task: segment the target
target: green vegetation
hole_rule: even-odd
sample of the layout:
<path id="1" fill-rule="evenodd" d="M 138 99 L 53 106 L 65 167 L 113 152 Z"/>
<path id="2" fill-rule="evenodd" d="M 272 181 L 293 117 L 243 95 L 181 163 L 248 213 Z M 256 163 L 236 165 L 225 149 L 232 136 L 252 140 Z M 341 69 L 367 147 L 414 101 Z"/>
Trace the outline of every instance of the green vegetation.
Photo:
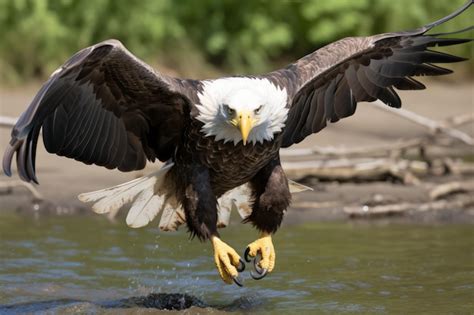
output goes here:
<path id="1" fill-rule="evenodd" d="M 220 67 L 221 71 L 254 72 L 268 71 L 275 64 L 279 65 L 308 53 L 321 46 L 342 37 L 365 35 L 414 28 L 444 16 L 463 4 L 464 0 L 447 1 L 443 0 L 394 0 L 270 1 L 207 0 L 97 0 L 93 1 L 77 0 L 0 0 L 0 81 L 13 83 L 35 78 L 44 78 L 76 51 L 84 47 L 108 38 L 117 38 L 137 55 L 149 62 L 168 66 L 190 76 L 189 65 L 203 68 L 202 64 Z M 472 12 L 468 13 L 440 28 L 441 31 L 452 31 L 472 25 Z M 465 45 L 454 49 L 457 54 L 469 56 L 472 46 Z"/>

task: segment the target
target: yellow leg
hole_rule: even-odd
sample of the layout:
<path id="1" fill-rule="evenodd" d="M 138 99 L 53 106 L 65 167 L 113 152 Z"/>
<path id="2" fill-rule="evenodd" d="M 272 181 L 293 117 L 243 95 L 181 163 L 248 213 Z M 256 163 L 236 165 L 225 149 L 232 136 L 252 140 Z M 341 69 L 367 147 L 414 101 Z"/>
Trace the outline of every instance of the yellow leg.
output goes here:
<path id="1" fill-rule="evenodd" d="M 254 259 L 254 263 L 256 270 L 260 275 L 255 276 L 252 274 L 253 279 L 259 279 L 263 278 L 266 274 L 272 272 L 274 268 L 276 256 L 272 240 L 271 234 L 263 232 L 259 239 L 249 244 L 245 253 L 245 258 L 249 263 L 250 261 L 249 257 L 254 257 L 257 259 L 258 254 L 262 257 L 259 261 Z"/>
<path id="2" fill-rule="evenodd" d="M 214 257 L 216 266 L 221 277 L 224 282 L 231 285 L 234 281 L 237 285 L 242 286 L 242 283 L 239 277 L 239 271 L 243 271 L 245 267 L 243 262 L 240 257 L 235 250 L 217 237 L 213 236 L 211 240 L 214 250 Z"/>

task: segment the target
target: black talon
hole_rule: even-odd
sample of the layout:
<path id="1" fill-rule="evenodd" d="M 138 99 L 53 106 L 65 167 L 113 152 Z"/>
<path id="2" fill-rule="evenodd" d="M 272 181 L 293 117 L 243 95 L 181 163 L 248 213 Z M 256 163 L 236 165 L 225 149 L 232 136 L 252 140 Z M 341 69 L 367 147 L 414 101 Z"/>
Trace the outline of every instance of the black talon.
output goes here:
<path id="1" fill-rule="evenodd" d="M 243 282 L 239 275 L 234 277 L 233 278 L 234 283 L 240 287 L 243 287 Z"/>
<path id="2" fill-rule="evenodd" d="M 244 271 L 246 266 L 244 261 L 240 258 L 239 259 L 239 264 L 237 268 L 238 273 L 239 272 L 243 272 Z"/>
<path id="3" fill-rule="evenodd" d="M 255 270 L 258 274 L 262 274 L 263 270 L 264 269 L 259 266 L 259 262 L 261 261 L 261 255 L 257 255 L 253 261 L 254 268 Z"/>
<path id="4" fill-rule="evenodd" d="M 251 248 L 247 247 L 244 254 L 244 258 L 246 262 L 251 262 L 251 259 L 249 255 L 250 249 Z"/>
<path id="5" fill-rule="evenodd" d="M 267 271 L 269 271 L 265 268 L 263 268 L 258 265 L 260 262 L 262 258 L 263 257 L 259 254 L 257 254 L 257 255 L 253 260 L 253 262 L 254 268 L 257 273 L 258 274 L 253 273 L 253 271 L 250 272 L 251 277 L 256 280 L 259 280 L 263 278 L 267 275 Z"/>
<path id="6" fill-rule="evenodd" d="M 261 268 L 262 272 L 257 275 L 255 275 L 251 270 L 250 274 L 253 279 L 258 280 L 262 279 L 263 278 L 267 275 L 267 269 L 265 268 Z"/>
<path id="7" fill-rule="evenodd" d="M 254 268 L 257 273 L 258 274 L 253 273 L 253 271 L 250 272 L 251 277 L 256 280 L 259 280 L 263 278 L 267 275 L 268 270 L 266 268 L 262 268 L 258 265 L 262 258 L 262 257 L 258 252 L 257 255 L 253 260 L 253 262 Z M 248 246 L 244 254 L 244 258 L 247 262 L 251 262 L 252 260 L 249 255 L 250 249 Z M 240 268 L 240 263 L 239 266 Z"/>

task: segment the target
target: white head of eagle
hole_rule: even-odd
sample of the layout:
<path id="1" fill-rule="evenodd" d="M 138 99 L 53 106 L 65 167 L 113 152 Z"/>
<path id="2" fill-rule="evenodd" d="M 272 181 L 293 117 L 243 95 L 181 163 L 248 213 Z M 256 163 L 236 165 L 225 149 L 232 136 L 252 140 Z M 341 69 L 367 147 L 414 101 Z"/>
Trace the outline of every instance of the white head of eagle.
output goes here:
<path id="1" fill-rule="evenodd" d="M 214 136 L 216 141 L 222 140 L 226 142 L 232 141 L 235 145 L 241 141 L 254 144 L 272 140 L 275 134 L 281 132 L 285 124 L 288 112 L 287 103 L 287 92 L 265 79 L 237 77 L 233 78 L 226 78 L 204 82 L 203 91 L 199 95 L 200 104 L 196 105 L 199 111 L 197 119 L 204 124 L 201 130 L 205 136 Z"/>

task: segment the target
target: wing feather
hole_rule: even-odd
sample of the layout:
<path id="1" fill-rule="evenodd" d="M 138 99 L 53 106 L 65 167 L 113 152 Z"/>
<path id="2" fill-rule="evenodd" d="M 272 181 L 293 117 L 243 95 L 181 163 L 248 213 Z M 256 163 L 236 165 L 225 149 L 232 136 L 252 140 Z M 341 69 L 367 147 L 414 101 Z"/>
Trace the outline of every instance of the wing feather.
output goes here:
<path id="1" fill-rule="evenodd" d="M 339 84 L 335 92 L 335 106 L 334 104 L 335 117 L 331 119 L 331 122 L 335 122 L 342 118 L 352 115 L 355 110 L 355 105 L 356 103 L 352 91 L 347 82 L 347 79 L 344 77 Z"/>
<path id="2" fill-rule="evenodd" d="M 323 123 L 325 119 L 325 115 L 324 111 L 325 107 L 323 106 L 312 106 L 316 109 L 316 113 L 310 117 L 314 117 L 313 122 L 312 120 L 310 128 L 307 128 L 308 131 L 312 133 L 312 130 L 316 129 Z M 322 104 L 324 104 L 325 100 L 325 91 L 321 89 L 318 92 L 317 103 Z"/>
<path id="3" fill-rule="evenodd" d="M 394 83 L 393 86 L 399 90 L 421 90 L 427 88 L 422 83 L 416 80 L 411 77 L 407 77 L 400 81 Z"/>
<path id="4" fill-rule="evenodd" d="M 474 25 L 457 32 L 426 35 L 427 31 L 457 16 L 471 6 L 474 1 L 470 1 L 450 15 L 426 26 L 410 31 L 382 34 L 369 37 L 346 38 L 328 45 L 300 59 L 287 67 L 262 76 L 282 88 L 286 89 L 289 99 L 288 103 L 289 109 L 286 125 L 282 133 L 282 147 L 288 147 L 303 140 L 308 135 L 319 131 L 325 127 L 328 121 L 335 122 L 342 118 L 353 115 L 356 109 L 357 102 L 380 100 L 389 106 L 399 108 L 402 102 L 395 89 L 404 90 L 416 90 L 425 89 L 424 85 L 411 77 L 420 76 L 433 76 L 450 74 L 451 70 L 432 64 L 460 62 L 467 59 L 430 49 L 431 47 L 456 45 L 471 41 L 471 39 L 457 38 L 444 38 L 445 35 L 457 34 L 473 29 Z M 324 120 L 320 115 L 324 111 Z"/>
<path id="5" fill-rule="evenodd" d="M 156 158 L 165 161 L 172 157 L 175 149 L 180 144 L 182 131 L 189 120 L 192 104 L 189 99 L 195 99 L 200 87 L 200 81 L 183 80 L 168 77 L 156 72 L 129 52 L 119 41 L 109 40 L 82 50 L 75 54 L 58 69 L 41 88 L 12 130 L 10 145 L 4 153 L 3 168 L 6 175 L 11 175 L 11 165 L 15 152 L 20 177 L 26 181 L 36 181 L 35 168 L 36 145 L 41 127 L 43 131 L 43 141 L 48 152 L 78 160 L 88 164 L 93 164 L 128 171 L 144 168 L 147 159 L 152 160 Z"/>
<path id="6" fill-rule="evenodd" d="M 320 130 L 325 127 L 328 120 L 331 120 L 334 114 L 335 96 L 335 92 L 340 81 L 342 77 L 342 75 L 338 75 L 335 79 L 330 82 L 328 87 L 325 91 L 324 103 L 325 113 L 325 119 L 321 120 L 323 125 L 319 126 Z"/>

